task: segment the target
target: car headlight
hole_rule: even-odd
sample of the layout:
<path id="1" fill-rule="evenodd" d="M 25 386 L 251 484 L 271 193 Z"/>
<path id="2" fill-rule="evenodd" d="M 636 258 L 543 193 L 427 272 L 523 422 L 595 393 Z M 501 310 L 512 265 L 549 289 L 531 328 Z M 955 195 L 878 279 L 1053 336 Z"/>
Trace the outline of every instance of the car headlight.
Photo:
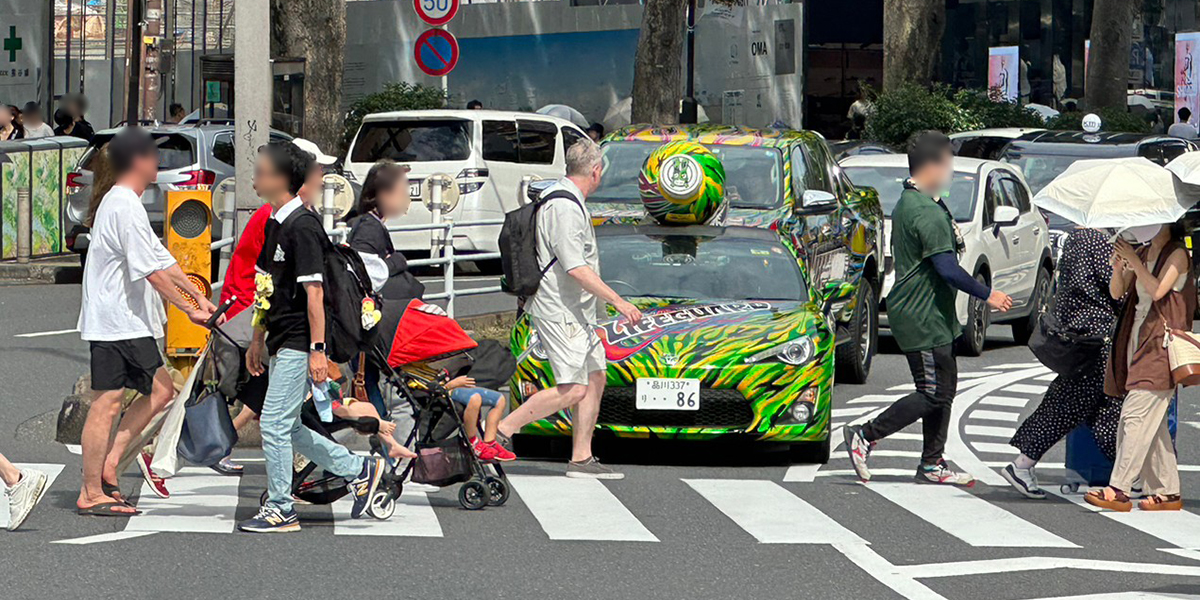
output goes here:
<path id="1" fill-rule="evenodd" d="M 812 340 L 806 337 L 789 341 L 759 352 L 747 358 L 745 362 L 750 363 L 755 363 L 774 358 L 782 362 L 795 366 L 802 365 L 810 361 L 813 357 L 815 350 Z"/>

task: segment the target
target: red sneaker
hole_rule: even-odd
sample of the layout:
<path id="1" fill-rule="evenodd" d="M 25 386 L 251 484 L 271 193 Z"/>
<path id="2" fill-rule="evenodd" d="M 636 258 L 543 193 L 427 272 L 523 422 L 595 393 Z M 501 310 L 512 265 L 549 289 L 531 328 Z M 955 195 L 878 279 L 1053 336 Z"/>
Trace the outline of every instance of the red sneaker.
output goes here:
<path id="1" fill-rule="evenodd" d="M 517 456 L 512 452 L 505 448 L 497 442 L 494 441 L 487 444 L 493 452 L 493 460 L 501 462 L 508 462 L 516 460 Z"/>
<path id="2" fill-rule="evenodd" d="M 496 458 L 495 452 L 491 444 L 484 442 L 481 440 L 475 440 L 472 446 L 472 450 L 479 459 L 485 461 L 490 461 Z"/>
<path id="3" fill-rule="evenodd" d="M 146 482 L 157 496 L 163 499 L 168 499 L 170 494 L 164 479 L 156 475 L 151 468 L 151 463 L 153 456 L 146 452 L 141 452 L 136 461 L 141 471 Z"/>

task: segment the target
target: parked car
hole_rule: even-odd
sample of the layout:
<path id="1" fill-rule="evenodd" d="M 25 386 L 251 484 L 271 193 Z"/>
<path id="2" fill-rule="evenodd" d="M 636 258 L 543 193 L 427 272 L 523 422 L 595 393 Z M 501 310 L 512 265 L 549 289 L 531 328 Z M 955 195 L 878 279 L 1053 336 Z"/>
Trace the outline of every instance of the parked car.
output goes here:
<path id="1" fill-rule="evenodd" d="M 1162 166 L 1181 154 L 1200 149 L 1196 142 L 1168 136 L 1110 132 L 1088 133 L 1080 131 L 1043 131 L 1026 134 L 1014 139 L 1004 148 L 998 159 L 1020 168 L 1034 195 L 1078 159 L 1116 158 L 1142 156 Z M 1055 215 L 1047 213 L 1054 259 L 1056 260 L 1069 228 L 1073 227 L 1072 223 Z"/>
<path id="2" fill-rule="evenodd" d="M 775 228 L 792 233 L 807 268 L 813 273 L 813 289 L 848 286 L 847 300 L 832 307 L 838 324 L 838 372 L 843 381 L 865 382 L 876 347 L 878 295 L 883 257 L 880 239 L 883 217 L 875 190 L 855 187 L 833 160 L 823 138 L 815 132 L 784 129 L 753 129 L 714 125 L 668 126 L 633 125 L 613 132 L 602 143 L 604 175 L 600 188 L 586 199 L 595 223 L 640 224 L 646 217 L 639 193 L 637 177 L 647 156 L 663 143 L 686 140 L 700 143 L 719 157 L 725 169 L 726 224 Z"/>
<path id="3" fill-rule="evenodd" d="M 215 186 L 225 179 L 234 176 L 234 128 L 232 124 L 203 124 L 199 125 L 162 125 L 145 128 L 159 143 L 159 173 L 172 175 L 181 182 L 163 185 L 168 189 L 196 186 Z M 91 166 L 98 148 L 107 143 L 121 129 L 115 128 L 97 132 L 92 145 L 80 158 L 75 168 L 67 175 L 66 186 L 67 201 L 64 205 L 64 219 L 67 248 L 80 255 L 84 261 L 90 241 L 89 229 L 84 225 L 92 192 L 92 175 Z M 154 230 L 160 236 L 164 234 L 165 197 L 158 187 L 150 186 L 141 197 Z M 272 130 L 270 137 L 273 141 L 292 139 L 286 134 Z"/>
<path id="4" fill-rule="evenodd" d="M 896 150 L 882 143 L 862 139 L 858 140 L 837 140 L 828 142 L 829 147 L 835 161 L 839 161 L 849 156 L 881 154 L 888 154 L 895 153 Z"/>
<path id="5" fill-rule="evenodd" d="M 523 178 L 530 176 L 546 179 L 563 177 L 565 170 L 565 149 L 586 136 L 578 126 L 566 120 L 541 114 L 485 110 L 413 110 L 371 114 L 365 117 L 349 148 L 345 161 L 346 170 L 361 184 L 374 162 L 388 158 L 409 165 L 410 194 L 419 198 L 423 179 L 438 173 L 450 175 L 457 181 L 460 197 L 457 206 L 447 215 L 458 222 L 499 219 L 518 206 L 518 192 Z M 456 231 L 453 242 L 457 252 L 498 252 L 498 226 L 465 228 Z M 395 248 L 408 254 L 428 254 L 431 247 L 431 231 L 392 233 Z M 389 225 L 431 224 L 433 214 L 419 201 L 413 203 L 406 216 L 389 221 Z"/>
<path id="6" fill-rule="evenodd" d="M 977 356 L 982 352 L 987 331 L 992 322 L 1011 324 L 1014 338 L 1020 343 L 1026 343 L 1034 328 L 1037 314 L 1050 298 L 1053 268 L 1047 225 L 1040 212 L 1032 208 L 1030 190 L 1019 170 L 1004 162 L 955 157 L 954 178 L 946 203 L 956 222 L 965 242 L 965 249 L 959 258 L 961 265 L 979 281 L 1008 293 L 1013 299 L 1013 308 L 1005 313 L 995 313 L 981 300 L 959 293 L 956 306 L 959 320 L 965 324 L 960 350 L 964 355 Z M 852 182 L 877 188 L 885 216 L 890 215 L 901 195 L 903 182 L 909 175 L 906 155 L 853 156 L 841 162 Z M 885 225 L 885 272 L 883 288 L 884 305 L 896 275 L 891 260 L 891 218 Z"/>
<path id="7" fill-rule="evenodd" d="M 958 156 L 991 160 L 998 159 L 1005 146 L 1014 139 L 1030 133 L 1039 132 L 1045 130 L 1036 128 L 1009 127 L 1011 128 L 993 128 L 953 133 L 950 137 L 954 154 Z"/>
<path id="8" fill-rule="evenodd" d="M 627 323 L 612 311 L 595 326 L 607 356 L 607 383 L 598 416 L 598 427 L 620 437 L 702 440 L 729 438 L 792 444 L 805 460 L 826 463 L 830 452 L 830 426 L 835 357 L 835 325 L 829 317 L 832 308 L 851 288 L 821 288 L 804 262 L 804 250 L 781 230 L 739 226 L 724 227 L 602 224 L 596 230 L 602 277 L 610 287 L 644 311 L 641 322 Z M 518 364 L 510 386 L 516 401 L 521 403 L 539 390 L 555 385 L 548 358 L 527 316 L 522 316 L 511 333 L 511 347 Z M 563 412 L 528 425 L 522 432 L 543 435 L 571 435 L 571 421 Z"/>

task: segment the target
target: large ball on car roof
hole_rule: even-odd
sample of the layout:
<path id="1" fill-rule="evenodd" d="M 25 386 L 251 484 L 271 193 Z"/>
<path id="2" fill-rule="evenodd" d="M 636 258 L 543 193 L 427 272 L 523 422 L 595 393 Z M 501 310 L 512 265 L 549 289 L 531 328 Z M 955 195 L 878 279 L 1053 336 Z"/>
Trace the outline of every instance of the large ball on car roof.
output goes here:
<path id="1" fill-rule="evenodd" d="M 711 150 L 696 142 L 680 141 L 665 144 L 654 150 L 646 159 L 639 174 L 639 190 L 645 208 L 650 216 L 663 225 L 681 225 L 706 223 L 718 212 L 724 201 L 725 170 L 720 160 Z"/>

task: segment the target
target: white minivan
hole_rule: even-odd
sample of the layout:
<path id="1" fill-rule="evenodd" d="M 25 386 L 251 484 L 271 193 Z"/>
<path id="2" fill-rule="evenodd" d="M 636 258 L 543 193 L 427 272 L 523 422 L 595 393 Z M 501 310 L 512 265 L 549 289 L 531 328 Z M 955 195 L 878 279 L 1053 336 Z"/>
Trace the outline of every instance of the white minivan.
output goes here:
<path id="1" fill-rule="evenodd" d="M 442 172 L 457 179 L 460 195 L 459 205 L 446 215 L 458 222 L 501 219 L 505 213 L 518 207 L 518 192 L 523 177 L 529 175 L 544 179 L 555 179 L 565 175 L 565 148 L 587 135 L 570 121 L 540 114 L 485 110 L 414 110 L 371 114 L 365 117 L 349 148 L 345 162 L 346 172 L 362 184 L 375 161 L 389 159 L 409 166 L 410 195 L 415 199 L 406 217 L 389 221 L 390 225 L 429 224 L 433 216 L 419 200 L 422 180 Z M 453 242 L 456 252 L 497 252 L 500 226 L 456 229 Z M 431 232 L 396 232 L 391 235 L 396 249 L 411 255 L 427 254 L 431 246 Z"/>

